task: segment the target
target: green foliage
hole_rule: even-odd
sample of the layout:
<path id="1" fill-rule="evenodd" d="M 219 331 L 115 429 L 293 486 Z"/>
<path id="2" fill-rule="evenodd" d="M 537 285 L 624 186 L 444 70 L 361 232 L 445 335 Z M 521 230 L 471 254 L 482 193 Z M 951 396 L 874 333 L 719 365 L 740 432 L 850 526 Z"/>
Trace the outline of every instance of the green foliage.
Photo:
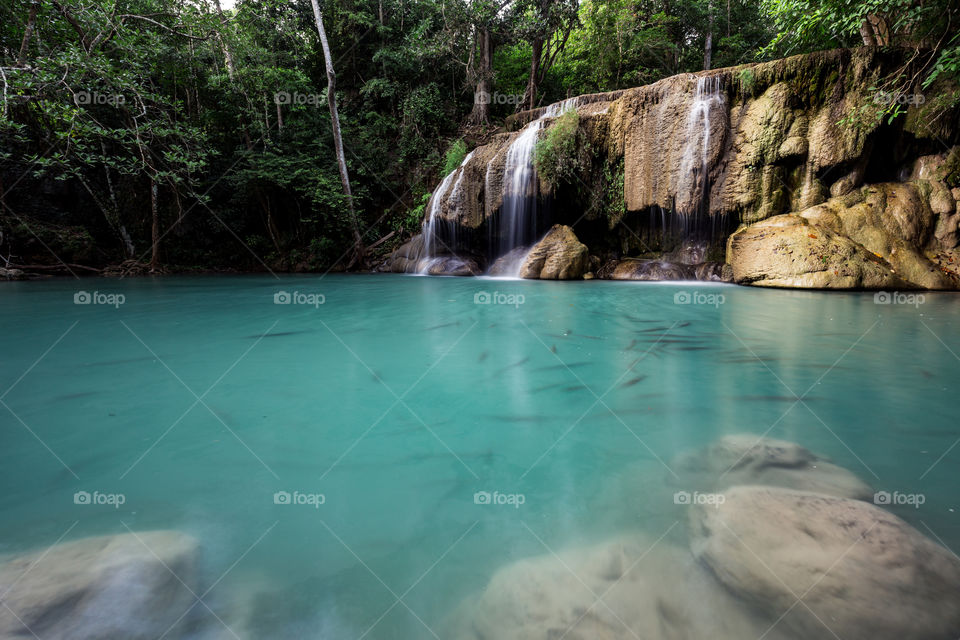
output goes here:
<path id="1" fill-rule="evenodd" d="M 0 123 L 0 174 L 25 177 L 5 197 L 5 204 L 39 226 L 76 230 L 48 236 L 58 250 L 75 252 L 92 261 L 116 262 L 127 258 L 127 237 L 141 259 L 151 244 L 150 185 L 156 185 L 166 261 L 262 268 L 260 258 L 277 265 L 330 266 L 351 247 L 352 235 L 332 144 L 326 75 L 310 4 L 305 0 L 241 0 L 221 18 L 211 4 L 170 0 L 73 0 L 59 3 L 7 0 L 0 9 L 0 65 L 4 70 Z M 862 16 L 873 13 L 886 19 L 893 44 L 928 47 L 932 52 L 920 74 L 888 79 L 877 88 L 893 93 L 929 91 L 927 109 L 944 112 L 960 98 L 955 80 L 960 76 L 959 10 L 953 0 L 871 0 L 855 3 L 844 0 L 579 0 L 514 0 L 505 5 L 491 0 L 327 0 L 322 3 L 336 74 L 343 140 L 361 227 L 370 242 L 392 229 L 417 230 L 440 168 L 445 176 L 463 161 L 469 144 L 499 127 L 500 119 L 515 111 L 530 79 L 532 53 L 540 47 L 548 68 L 537 77 L 539 105 L 571 96 L 643 85 L 673 74 L 702 69 L 707 35 L 712 35 L 714 67 L 839 45 L 857 45 Z M 558 117 L 537 145 L 535 159 L 541 178 L 552 184 L 573 183 L 593 160 L 575 111 Z M 482 76 L 502 99 L 491 104 L 489 129 L 461 128 L 474 106 L 473 92 Z M 3 252 L 34 246 L 31 234 L 2 209 L 0 227 L 7 231 Z M 603 178 L 611 201 L 602 205 L 615 218 L 622 199 L 622 169 L 606 166 Z M 864 125 L 902 115 L 902 104 L 863 106 Z M 492 68 L 482 69 L 479 33 L 492 33 Z M 35 31 L 20 54 L 31 6 L 39 7 Z M 738 79 L 742 91 L 752 91 L 753 75 L 745 70 Z"/>
<path id="2" fill-rule="evenodd" d="M 442 176 L 446 176 L 458 168 L 463 161 L 467 154 L 467 148 L 465 143 L 462 139 L 458 139 L 449 147 L 445 155 L 443 167 L 441 172 Z"/>
<path id="3" fill-rule="evenodd" d="M 752 69 L 747 68 L 740 71 L 737 75 L 737 83 L 742 94 L 747 95 L 752 94 L 755 83 L 755 75 Z"/>
<path id="4" fill-rule="evenodd" d="M 603 192 L 605 200 L 604 210 L 608 220 L 608 224 L 611 229 L 621 221 L 626 211 L 624 188 L 625 184 L 624 161 L 621 156 L 615 164 L 605 163 L 603 169 Z"/>
<path id="5" fill-rule="evenodd" d="M 420 195 L 417 206 L 411 208 L 396 228 L 408 231 L 419 229 L 422 222 L 425 216 L 427 206 L 432 195 L 428 192 Z"/>
<path id="6" fill-rule="evenodd" d="M 841 46 L 845 47 L 872 44 L 905 46 L 932 50 L 934 64 L 922 66 L 922 87 L 927 88 L 939 77 L 960 78 L 960 8 L 954 0 L 933 0 L 919 4 L 913 0 L 867 0 L 859 2 L 844 0 L 762 0 L 763 7 L 772 18 L 776 34 L 763 51 L 763 55 L 780 55 Z M 915 88 L 914 78 L 908 78 L 895 90 L 908 91 Z"/>
<path id="7" fill-rule="evenodd" d="M 939 77 L 948 77 L 955 80 L 960 78 L 960 33 L 954 35 L 948 46 L 944 47 L 940 52 L 929 74 L 924 81 L 922 85 L 923 89 L 928 89 Z"/>
<path id="8" fill-rule="evenodd" d="M 534 150 L 534 162 L 539 178 L 551 186 L 556 186 L 562 183 L 572 183 L 583 169 L 588 168 L 589 156 L 584 152 L 587 146 L 579 126 L 579 115 L 575 109 L 570 109 L 556 118 L 536 144 Z"/>
<path id="9" fill-rule="evenodd" d="M 703 69 L 704 48 L 712 17 L 713 67 L 730 66 L 755 61 L 758 44 L 768 42 L 773 34 L 758 2 L 732 1 L 726 4 L 707 0 L 684 0 L 680 2 L 658 2 L 627 0 L 583 0 L 579 12 L 579 25 L 573 32 L 548 84 L 555 90 L 568 91 L 570 95 L 626 88 L 650 83 L 670 75 Z"/>

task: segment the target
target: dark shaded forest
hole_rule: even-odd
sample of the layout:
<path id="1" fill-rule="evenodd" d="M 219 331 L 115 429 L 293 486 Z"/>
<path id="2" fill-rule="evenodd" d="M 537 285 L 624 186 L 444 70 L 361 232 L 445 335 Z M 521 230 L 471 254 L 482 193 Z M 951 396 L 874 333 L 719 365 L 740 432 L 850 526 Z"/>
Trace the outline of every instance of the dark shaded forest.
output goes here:
<path id="1" fill-rule="evenodd" d="M 243 0 L 230 8 L 214 0 L 13 0 L 4 4 L 0 29 L 0 267 L 30 267 L 52 273 L 135 273 L 200 270 L 276 270 L 301 271 L 365 269 L 420 228 L 430 192 L 472 149 L 500 129 L 506 116 L 575 95 L 639 86 L 674 74 L 748 63 L 833 47 L 897 45 L 914 48 L 928 62 L 912 75 L 889 79 L 912 90 L 960 73 L 960 7 L 949 0 L 844 2 L 708 0 L 657 1 L 601 0 Z M 903 106 L 893 102 L 878 117 L 901 118 Z M 938 97 L 954 105 L 957 94 Z"/>

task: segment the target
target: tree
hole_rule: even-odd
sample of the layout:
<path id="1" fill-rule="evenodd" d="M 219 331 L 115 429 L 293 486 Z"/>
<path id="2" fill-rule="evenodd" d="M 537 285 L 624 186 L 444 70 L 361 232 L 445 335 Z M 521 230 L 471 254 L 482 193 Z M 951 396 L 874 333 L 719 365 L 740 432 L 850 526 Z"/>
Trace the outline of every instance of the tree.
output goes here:
<path id="1" fill-rule="evenodd" d="M 317 0 L 311 0 L 315 20 L 321 43 L 325 63 L 327 79 L 327 94 L 336 153 L 342 186 L 349 210 L 355 244 L 354 249 L 354 254 L 347 268 L 356 263 L 363 263 L 364 248 L 355 210 L 343 146 L 335 93 L 336 79 L 333 63 L 320 9 Z"/>
<path id="2" fill-rule="evenodd" d="M 713 4 L 712 0 L 708 0 L 707 13 L 708 11 L 708 28 L 705 35 L 704 60 L 703 69 L 707 70 L 711 69 L 712 56 L 713 50 L 713 41 L 714 23 Z"/>
<path id="3" fill-rule="evenodd" d="M 531 50 L 531 60 L 528 81 L 522 99 L 518 105 L 518 110 L 531 109 L 536 106 L 538 89 L 545 77 L 564 48 L 572 30 L 578 21 L 578 0 L 522 0 L 518 8 L 524 15 L 520 29 L 521 35 L 529 43 Z"/>
<path id="4" fill-rule="evenodd" d="M 814 1 L 810 0 L 764 0 L 764 7 L 772 17 L 777 33 L 763 52 L 768 55 L 784 55 L 796 51 L 862 44 L 871 46 L 890 45 L 915 48 L 920 60 L 919 68 L 906 73 L 906 67 L 890 76 L 885 89 L 893 93 L 909 93 L 915 91 L 918 84 L 928 87 L 941 77 L 956 82 L 960 77 L 960 6 L 953 0 L 871 0 L 861 3 L 851 3 L 841 0 Z M 942 107 L 949 107 L 960 102 L 960 93 L 954 91 L 941 99 Z M 890 114 L 895 117 L 900 111 L 896 102 L 878 115 Z"/>

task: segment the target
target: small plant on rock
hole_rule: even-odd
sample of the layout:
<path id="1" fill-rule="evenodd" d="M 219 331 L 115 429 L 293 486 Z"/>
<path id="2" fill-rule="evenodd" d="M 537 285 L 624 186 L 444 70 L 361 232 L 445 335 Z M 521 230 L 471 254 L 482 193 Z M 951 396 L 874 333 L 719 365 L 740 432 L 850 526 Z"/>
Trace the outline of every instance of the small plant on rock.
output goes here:
<path id="1" fill-rule="evenodd" d="M 577 177 L 579 173 L 589 166 L 589 147 L 579 126 L 579 115 L 575 109 L 570 109 L 559 116 L 547 130 L 546 134 L 537 142 L 534 151 L 534 162 L 539 177 L 552 188 L 562 183 L 572 183 Z"/>

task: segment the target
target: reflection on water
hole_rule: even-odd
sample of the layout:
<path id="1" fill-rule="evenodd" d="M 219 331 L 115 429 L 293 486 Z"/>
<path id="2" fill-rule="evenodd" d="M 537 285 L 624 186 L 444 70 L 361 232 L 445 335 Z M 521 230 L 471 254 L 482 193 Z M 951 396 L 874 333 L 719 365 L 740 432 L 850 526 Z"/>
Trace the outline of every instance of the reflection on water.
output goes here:
<path id="1" fill-rule="evenodd" d="M 88 284 L 127 296 L 121 308 L 73 305 L 74 282 L 10 283 L 3 288 L 0 380 L 2 433 L 0 553 L 39 553 L 54 543 L 110 534 L 126 555 L 84 556 L 100 567 L 111 557 L 123 571 L 75 572 L 71 583 L 40 563 L 26 575 L 0 569 L 4 601 L 28 610 L 39 581 L 75 587 L 89 629 L 134 607 L 147 588 L 156 611 L 180 608 L 184 586 L 128 544 L 131 531 L 172 530 L 189 537 L 163 547 L 183 565 L 184 581 L 201 600 L 166 637 L 272 637 L 373 638 L 470 637 L 665 638 L 832 637 L 801 604 L 776 622 L 818 575 L 826 589 L 813 588 L 802 601 L 842 637 L 908 637 L 876 602 L 894 597 L 919 625 L 914 637 L 958 637 L 958 594 L 949 547 L 960 549 L 956 483 L 960 454 L 952 395 L 960 371 L 957 296 L 930 293 L 922 306 L 875 305 L 873 295 L 754 290 L 703 284 L 563 283 L 372 276 L 276 279 L 265 277 L 98 281 Z M 834 497 L 815 513 L 846 513 L 855 525 L 837 530 L 814 516 L 795 522 L 804 507 L 793 488 Z M 280 291 L 324 294 L 323 305 L 273 304 Z M 771 486 L 773 494 L 737 494 L 720 505 L 717 498 L 744 484 Z M 158 613 L 159 620 L 141 619 L 144 638 L 172 622 Z M 522 294 L 523 304 L 499 305 L 485 293 Z M 79 568 L 84 560 L 68 548 L 58 563 Z M 96 495 L 124 495 L 123 504 L 97 503 Z M 99 593 L 124 594 L 105 607 Z M 864 588 L 879 567 L 881 587 Z M 78 491 L 91 494 L 90 503 L 75 503 Z M 0 614 L 0 632 L 16 623 Z M 930 584 L 943 594 L 920 598 Z M 45 638 L 58 633 L 48 617 Z"/>

